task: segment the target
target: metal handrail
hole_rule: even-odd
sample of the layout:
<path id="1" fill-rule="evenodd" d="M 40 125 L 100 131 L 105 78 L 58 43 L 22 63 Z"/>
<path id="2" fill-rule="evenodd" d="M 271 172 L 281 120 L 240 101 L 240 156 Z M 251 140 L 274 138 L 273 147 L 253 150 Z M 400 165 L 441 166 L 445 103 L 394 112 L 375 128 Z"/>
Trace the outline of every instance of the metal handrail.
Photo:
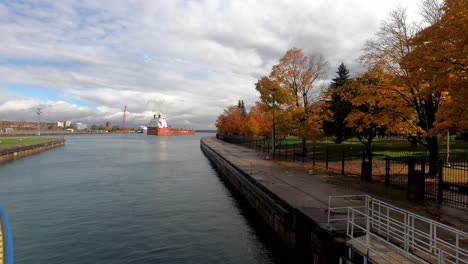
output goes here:
<path id="1" fill-rule="evenodd" d="M 399 228 L 399 233 L 390 234 L 378 229 L 373 229 L 372 231 L 387 238 L 387 240 L 395 240 L 399 241 L 403 249 L 408 252 L 420 252 L 425 254 L 433 260 L 439 260 L 439 255 L 443 254 L 444 263 L 468 263 L 468 249 L 460 247 L 460 238 L 468 238 L 468 233 L 462 231 L 446 225 L 402 209 L 381 201 L 374 199 L 370 205 L 368 218 L 373 222 L 382 219 L 375 216 L 381 216 L 381 210 L 389 211 L 390 213 L 387 219 L 392 219 L 395 223 L 393 228 Z M 403 220 L 403 222 L 395 217 L 391 217 L 400 214 Z M 383 221 L 384 227 L 388 222 L 390 221 Z M 377 223 L 382 226 L 382 220 Z"/>
<path id="2" fill-rule="evenodd" d="M 369 200 L 370 196 L 365 194 L 363 195 L 347 195 L 333 196 L 329 196 L 328 209 L 328 223 L 332 222 L 341 221 L 345 221 L 347 220 L 346 216 L 345 218 L 336 218 L 332 217 L 332 215 L 337 214 L 344 214 L 346 213 L 348 208 L 351 207 L 357 209 L 357 208 L 361 208 L 367 210 L 368 198 Z M 361 199 L 362 200 L 363 198 L 363 203 L 362 205 L 352 206 L 334 206 L 334 200 L 350 200 L 352 199 L 357 200 Z"/>
<path id="3" fill-rule="evenodd" d="M 0 220 L 2 224 L 1 226 L 2 228 L 3 239 L 4 253 L 3 251 L 4 257 L 4 263 L 7 264 L 14 264 L 14 257 L 13 242 L 11 229 L 9 224 L 8 217 L 6 211 L 0 203 Z"/>
<path id="4" fill-rule="evenodd" d="M 362 244 L 355 236 L 354 227 L 365 233 L 366 239 L 365 247 L 367 251 L 376 251 L 370 247 L 369 242 L 370 236 L 375 237 L 382 241 L 386 244 L 403 252 L 410 257 L 417 259 L 424 259 L 441 263 L 468 263 L 468 246 L 461 243 L 463 239 L 468 239 L 468 233 L 462 231 L 438 222 L 413 213 L 366 195 L 348 195 L 344 196 L 330 196 L 329 200 L 328 223 L 339 221 L 346 221 L 347 225 L 347 235 L 352 239 Z M 341 214 L 346 207 L 347 213 L 346 218 L 338 218 L 332 216 L 335 214 Z M 364 204 L 359 204 L 349 205 L 349 200 L 363 200 Z M 347 200 L 348 206 L 338 205 L 336 200 L 343 200 Z M 366 226 L 359 225 L 358 221 L 364 222 Z"/>
<path id="5" fill-rule="evenodd" d="M 366 248 L 366 255 L 369 256 L 369 251 L 371 251 L 382 258 L 387 262 L 393 264 L 394 260 L 390 259 L 386 254 L 382 253 L 377 249 L 372 247 L 370 244 L 371 237 L 375 239 L 379 240 L 403 254 L 408 255 L 412 259 L 418 262 L 423 263 L 427 263 L 427 262 L 414 255 L 410 255 L 406 252 L 400 248 L 392 244 L 390 244 L 384 239 L 376 234 L 370 232 L 370 221 L 366 221 L 365 226 L 361 226 L 354 221 L 356 219 L 361 219 L 354 216 L 357 214 L 365 215 L 363 213 L 353 208 L 348 208 L 348 214 L 349 220 L 347 224 L 347 235 L 355 241 L 361 245 Z M 365 233 L 365 241 L 364 243 L 357 239 L 353 239 L 354 237 L 354 228 L 352 227 L 356 227 Z"/>

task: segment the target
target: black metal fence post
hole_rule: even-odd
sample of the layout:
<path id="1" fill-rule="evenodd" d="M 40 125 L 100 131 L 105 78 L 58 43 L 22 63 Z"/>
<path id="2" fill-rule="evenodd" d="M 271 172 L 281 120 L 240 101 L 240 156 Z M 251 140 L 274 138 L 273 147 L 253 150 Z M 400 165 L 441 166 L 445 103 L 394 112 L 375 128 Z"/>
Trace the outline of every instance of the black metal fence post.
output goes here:
<path id="1" fill-rule="evenodd" d="M 296 146 L 295 142 L 293 145 L 293 160 L 295 163 L 296 151 L 294 150 L 296 150 L 295 146 Z"/>
<path id="2" fill-rule="evenodd" d="M 408 177 L 412 177 L 414 173 L 415 165 L 415 159 L 412 157 L 408 159 Z"/>
<path id="3" fill-rule="evenodd" d="M 342 163 L 341 174 L 344 175 L 345 167 L 345 160 L 346 154 L 345 150 L 342 150 Z"/>
<path id="4" fill-rule="evenodd" d="M 288 160 L 288 145 L 286 142 L 285 147 L 286 151 L 285 152 L 285 159 Z"/>
<path id="5" fill-rule="evenodd" d="M 270 140 L 268 140 L 267 153 L 268 157 L 270 154 Z"/>
<path id="6" fill-rule="evenodd" d="M 388 186 L 390 185 L 390 157 L 387 155 L 386 154 L 385 161 L 385 185 Z"/>
<path id="7" fill-rule="evenodd" d="M 443 201 L 443 184 L 444 186 L 443 179 L 443 161 L 439 161 L 438 164 L 438 188 L 437 199 L 438 203 L 442 203 Z"/>
<path id="8" fill-rule="evenodd" d="M 426 177 L 425 172 L 425 159 L 422 159 L 421 162 L 421 178 L 418 182 L 420 186 L 419 185 L 418 191 L 421 192 L 422 199 L 425 199 L 426 188 L 425 187 L 426 183 L 425 181 Z"/>
<path id="9" fill-rule="evenodd" d="M 425 163 L 426 163 L 425 159 L 422 159 L 421 162 L 421 171 L 425 176 Z"/>
<path id="10" fill-rule="evenodd" d="M 326 150 L 326 168 L 328 171 L 329 156 L 329 149 L 327 145 Z"/>
<path id="11" fill-rule="evenodd" d="M 313 151 L 313 168 L 315 168 L 316 158 L 316 143 L 314 140 Z"/>

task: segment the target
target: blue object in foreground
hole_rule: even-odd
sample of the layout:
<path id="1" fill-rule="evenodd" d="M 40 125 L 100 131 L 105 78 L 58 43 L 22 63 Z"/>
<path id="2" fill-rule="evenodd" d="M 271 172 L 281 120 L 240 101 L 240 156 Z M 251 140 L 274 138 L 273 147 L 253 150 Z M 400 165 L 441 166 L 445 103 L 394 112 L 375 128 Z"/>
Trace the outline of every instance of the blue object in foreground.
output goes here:
<path id="1" fill-rule="evenodd" d="M 3 239 L 3 258 L 0 258 L 0 264 L 13 264 L 14 262 L 14 257 L 13 242 L 11 230 L 9 223 L 7 214 L 5 210 L 1 204 L 0 206 L 0 224 L 1 222 L 0 228 L 1 228 L 0 232 L 0 236 L 2 236 L 0 239 Z"/>

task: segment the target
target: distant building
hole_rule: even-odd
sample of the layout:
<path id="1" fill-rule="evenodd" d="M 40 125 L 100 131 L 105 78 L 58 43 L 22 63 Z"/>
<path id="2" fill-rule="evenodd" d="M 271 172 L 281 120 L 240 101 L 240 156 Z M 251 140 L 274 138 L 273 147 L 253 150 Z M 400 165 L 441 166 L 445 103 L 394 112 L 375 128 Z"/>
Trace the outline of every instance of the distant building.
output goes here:
<path id="1" fill-rule="evenodd" d="M 4 127 L 3 132 L 7 133 L 11 133 L 15 130 L 12 128 L 5 128 Z"/>
<path id="2" fill-rule="evenodd" d="M 58 121 L 56 124 L 57 128 L 64 128 L 64 122 L 62 122 Z"/>
<path id="3" fill-rule="evenodd" d="M 105 125 L 106 125 L 106 129 L 109 131 L 112 130 L 112 122 L 111 121 L 107 121 Z"/>
<path id="4" fill-rule="evenodd" d="M 81 131 L 79 130 L 84 130 L 88 129 L 88 125 L 86 124 L 84 124 L 79 122 L 74 125 L 74 126 L 76 130 Z"/>
<path id="5" fill-rule="evenodd" d="M 71 121 L 64 121 L 64 127 L 67 128 L 71 127 Z"/>

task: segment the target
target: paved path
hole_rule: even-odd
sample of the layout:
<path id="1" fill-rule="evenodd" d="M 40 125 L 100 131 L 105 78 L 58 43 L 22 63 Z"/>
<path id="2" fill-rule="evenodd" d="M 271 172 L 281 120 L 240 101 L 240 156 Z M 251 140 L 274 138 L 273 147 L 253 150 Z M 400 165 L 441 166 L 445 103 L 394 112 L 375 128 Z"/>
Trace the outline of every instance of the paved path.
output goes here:
<path id="1" fill-rule="evenodd" d="M 342 232 L 344 225 L 327 225 L 327 215 L 329 196 L 367 194 L 385 202 L 419 215 L 426 217 L 467 232 L 468 228 L 468 210 L 455 208 L 430 202 L 423 204 L 412 203 L 406 200 L 406 192 L 389 187 L 385 187 L 383 183 L 379 182 L 366 183 L 355 177 L 333 174 L 326 171 L 312 168 L 312 164 L 307 164 L 273 160 L 268 159 L 264 153 L 225 142 L 212 137 L 206 137 L 201 140 L 208 146 L 236 167 L 246 172 L 254 179 L 281 199 L 302 212 L 326 229 Z M 381 250 L 388 257 L 400 263 L 414 263 L 413 261 L 393 250 Z"/>
<path id="2" fill-rule="evenodd" d="M 239 168 L 247 172 L 255 179 L 294 207 L 311 212 L 315 221 L 325 224 L 328 206 L 328 199 L 330 195 L 343 195 L 368 194 L 396 206 L 468 232 L 468 211 L 434 203 L 417 204 L 406 201 L 406 192 L 389 187 L 385 187 L 381 182 L 363 183 L 359 178 L 328 173 L 324 170 L 312 169 L 311 164 L 306 164 L 282 161 L 268 160 L 264 153 L 232 144 L 211 137 L 207 137 L 202 139 L 213 149 Z"/>

